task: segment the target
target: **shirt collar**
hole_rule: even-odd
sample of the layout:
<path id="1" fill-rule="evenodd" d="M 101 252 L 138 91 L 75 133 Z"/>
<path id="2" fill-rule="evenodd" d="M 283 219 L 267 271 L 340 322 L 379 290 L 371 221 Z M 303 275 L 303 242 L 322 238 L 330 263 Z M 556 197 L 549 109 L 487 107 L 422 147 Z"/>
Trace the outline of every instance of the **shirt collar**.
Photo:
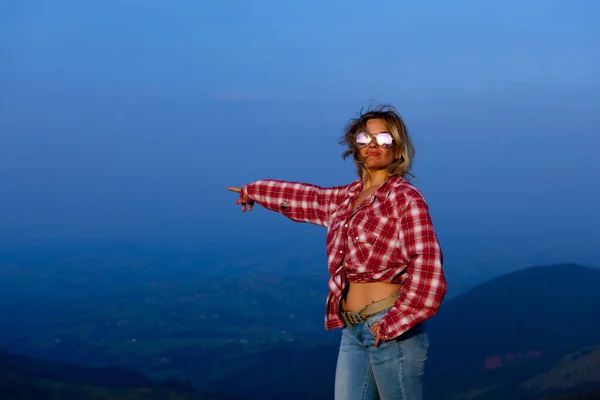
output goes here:
<path id="1" fill-rule="evenodd" d="M 378 198 L 385 197 L 390 189 L 398 185 L 403 179 L 402 177 L 398 176 L 391 176 L 374 192 L 373 197 Z M 350 184 L 349 192 L 360 192 L 362 185 L 362 181 L 359 179 Z"/>

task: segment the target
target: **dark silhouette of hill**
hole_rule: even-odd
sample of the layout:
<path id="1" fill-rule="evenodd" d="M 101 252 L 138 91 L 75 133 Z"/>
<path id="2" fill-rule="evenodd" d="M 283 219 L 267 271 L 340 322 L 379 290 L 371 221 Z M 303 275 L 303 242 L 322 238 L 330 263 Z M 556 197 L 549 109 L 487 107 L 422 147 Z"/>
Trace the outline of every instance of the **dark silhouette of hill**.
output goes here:
<path id="1" fill-rule="evenodd" d="M 15 354 L 0 350 L 0 371 L 13 373 L 32 377 L 63 381 L 80 384 L 101 386 L 118 389 L 133 387 L 145 387 L 156 386 L 155 382 L 143 375 L 137 373 L 123 366 L 95 367 L 90 367 L 80 366 L 62 363 L 55 363 Z"/>
<path id="2" fill-rule="evenodd" d="M 539 397 L 535 400 L 596 400 L 600 399 L 600 389 L 584 389 L 573 392 L 560 394 L 547 396 Z"/>
<path id="3" fill-rule="evenodd" d="M 515 388 L 524 380 L 547 369 L 567 355 L 585 347 L 594 346 L 600 343 L 600 322 L 597 317 L 600 306 L 600 270 L 573 264 L 559 264 L 545 267 L 537 266 L 504 275 L 479 285 L 468 292 L 449 301 L 442 306 L 439 313 L 429 324 L 432 346 L 428 373 L 430 396 L 437 398 L 448 392 L 460 393 L 477 388 L 498 387 L 497 391 L 504 393 L 510 388 Z M 485 399 L 493 398 L 492 392 L 487 392 Z"/>
<path id="4" fill-rule="evenodd" d="M 233 373 L 220 380 L 214 382 L 213 385 L 218 388 L 230 388 L 234 396 L 246 396 L 251 399 L 271 400 L 280 399 L 293 400 L 316 399 L 332 399 L 334 395 L 333 385 L 334 383 L 337 352 L 336 342 L 315 346 L 305 342 L 301 343 L 292 343 L 258 354 L 252 366 L 244 370 Z M 231 382 L 236 382 L 233 388 Z"/>
<path id="5" fill-rule="evenodd" d="M 104 399 L 141 400 L 162 399 L 166 398 L 174 400 L 208 400 L 200 395 L 188 384 L 173 382 L 158 383 L 142 375 L 121 366 L 95 367 L 86 367 L 60 363 L 55 363 L 15 354 L 0 350 L 0 398 L 15 400 L 42 400 L 55 399 L 100 400 Z"/>

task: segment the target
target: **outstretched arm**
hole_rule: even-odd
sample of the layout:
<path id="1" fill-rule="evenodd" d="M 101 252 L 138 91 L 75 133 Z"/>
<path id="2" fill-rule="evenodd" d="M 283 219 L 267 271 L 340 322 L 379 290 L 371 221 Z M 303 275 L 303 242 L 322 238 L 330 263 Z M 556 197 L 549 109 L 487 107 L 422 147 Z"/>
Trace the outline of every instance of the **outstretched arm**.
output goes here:
<path id="1" fill-rule="evenodd" d="M 266 179 L 247 184 L 240 188 L 227 187 L 230 190 L 241 193 L 237 204 L 242 204 L 242 211 L 251 210 L 254 202 L 270 210 L 278 212 L 297 222 L 307 222 L 327 227 L 329 217 L 336 209 L 342 196 L 345 187 L 324 188 L 310 184 L 295 182 L 290 182 L 271 179 Z"/>

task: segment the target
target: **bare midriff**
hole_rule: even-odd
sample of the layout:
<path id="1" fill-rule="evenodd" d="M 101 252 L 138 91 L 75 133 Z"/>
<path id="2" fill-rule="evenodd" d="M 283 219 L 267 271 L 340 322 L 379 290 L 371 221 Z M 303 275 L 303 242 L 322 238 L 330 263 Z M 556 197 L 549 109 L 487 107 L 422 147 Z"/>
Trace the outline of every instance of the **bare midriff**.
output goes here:
<path id="1" fill-rule="evenodd" d="M 352 312 L 359 311 L 367 305 L 393 295 L 395 293 L 400 291 L 402 285 L 400 284 L 381 282 L 376 282 L 362 283 L 350 281 L 346 298 L 342 300 L 341 306 L 343 310 Z"/>
<path id="2" fill-rule="evenodd" d="M 382 282 L 354 282 L 350 281 L 341 304 L 342 310 L 353 312 L 360 310 L 369 304 L 383 299 L 392 295 L 400 290 L 402 286 L 401 284 Z M 354 203 L 354 209 L 365 199 L 373 193 L 378 188 L 373 188 L 361 192 Z M 341 262 L 345 265 L 345 259 Z"/>

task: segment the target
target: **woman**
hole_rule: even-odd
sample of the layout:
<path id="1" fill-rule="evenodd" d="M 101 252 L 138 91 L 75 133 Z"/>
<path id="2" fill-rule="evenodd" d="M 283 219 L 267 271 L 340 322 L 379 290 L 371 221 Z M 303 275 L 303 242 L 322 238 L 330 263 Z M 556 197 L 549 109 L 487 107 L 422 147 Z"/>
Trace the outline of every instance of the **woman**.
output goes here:
<path id="1" fill-rule="evenodd" d="M 251 210 L 255 202 L 295 221 L 313 223 L 327 227 L 326 245 L 330 277 L 324 329 L 343 328 L 335 379 L 335 399 L 421 399 L 423 374 L 429 343 L 423 323 L 436 313 L 446 293 L 446 283 L 442 267 L 442 252 L 423 195 L 407 180 L 415 152 L 404 122 L 391 106 L 384 106 L 351 120 L 341 142 L 347 146 L 342 158 L 352 155 L 358 170 L 359 179 L 347 185 L 325 188 L 308 184 L 267 179 L 251 183 L 240 188 L 228 187 L 230 191 L 239 192 L 242 211 Z"/>

